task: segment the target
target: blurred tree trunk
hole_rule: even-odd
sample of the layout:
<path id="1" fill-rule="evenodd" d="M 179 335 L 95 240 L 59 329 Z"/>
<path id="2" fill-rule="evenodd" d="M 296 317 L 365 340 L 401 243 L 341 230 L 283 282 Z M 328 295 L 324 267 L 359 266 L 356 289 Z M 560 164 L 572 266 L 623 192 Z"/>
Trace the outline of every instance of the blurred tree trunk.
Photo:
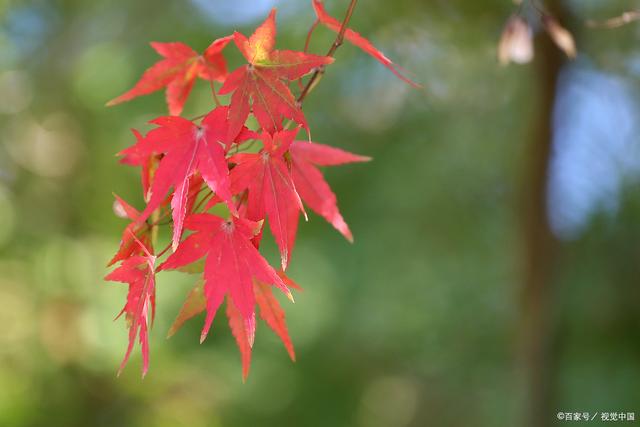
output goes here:
<path id="1" fill-rule="evenodd" d="M 522 305 L 520 330 L 522 367 L 525 377 L 526 424 L 535 427 L 548 426 L 556 423 L 556 412 L 562 408 L 555 408 L 554 388 L 555 361 L 553 349 L 554 331 L 554 276 L 557 242 L 550 229 L 547 212 L 547 197 L 548 175 L 553 137 L 553 113 L 558 77 L 565 58 L 546 33 L 541 32 L 536 41 L 535 75 L 537 79 L 537 117 L 535 118 L 528 149 L 522 197 L 522 235 L 524 243 Z M 567 12 L 559 1 L 549 1 L 545 3 L 553 15 L 563 24 L 567 22 Z"/>

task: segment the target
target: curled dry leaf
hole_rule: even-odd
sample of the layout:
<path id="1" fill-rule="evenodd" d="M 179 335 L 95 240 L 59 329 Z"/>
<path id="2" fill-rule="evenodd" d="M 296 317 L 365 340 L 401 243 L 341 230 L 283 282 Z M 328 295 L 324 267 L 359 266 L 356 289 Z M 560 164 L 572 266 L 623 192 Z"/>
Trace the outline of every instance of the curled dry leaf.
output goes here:
<path id="1" fill-rule="evenodd" d="M 113 203 L 112 208 L 114 213 L 116 217 L 124 219 L 127 218 L 127 214 L 123 206 L 117 198 L 116 198 Z"/>
<path id="2" fill-rule="evenodd" d="M 498 58 L 501 65 L 505 66 L 512 62 L 519 64 L 524 64 L 530 62 L 533 58 L 534 54 L 533 47 L 533 39 L 531 27 L 523 18 L 517 15 L 512 15 L 509 19 L 502 33 L 498 48 Z"/>
<path id="3" fill-rule="evenodd" d="M 545 15 L 542 21 L 545 29 L 557 47 L 561 49 L 568 57 L 572 59 L 576 57 L 577 53 L 575 42 L 571 33 L 559 24 L 557 20 L 551 16 Z"/>

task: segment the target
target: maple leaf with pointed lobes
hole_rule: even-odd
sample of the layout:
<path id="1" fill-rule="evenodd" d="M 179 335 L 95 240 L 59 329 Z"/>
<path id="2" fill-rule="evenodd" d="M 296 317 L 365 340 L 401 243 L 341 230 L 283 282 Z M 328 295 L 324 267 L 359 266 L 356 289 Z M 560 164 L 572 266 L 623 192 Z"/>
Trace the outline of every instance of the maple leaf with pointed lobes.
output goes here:
<path id="1" fill-rule="evenodd" d="M 204 279 L 205 279 L 204 292 L 207 302 L 207 315 L 201 335 L 201 342 L 206 338 L 217 310 L 227 294 L 241 313 L 249 345 L 252 346 L 255 334 L 255 299 L 253 287 L 253 279 L 276 286 L 292 300 L 291 293 L 281 278 L 262 256 L 251 242 L 252 238 L 260 228 L 260 224 L 237 217 L 227 220 L 211 214 L 195 214 L 188 217 L 184 227 L 195 232 L 182 241 L 175 252 L 160 266 L 159 270 L 175 269 L 192 263 L 205 256 Z"/>
<path id="2" fill-rule="evenodd" d="M 351 43 L 358 47 L 381 63 L 403 81 L 417 88 L 423 87 L 404 76 L 400 71 L 400 67 L 389 59 L 368 40 L 358 33 L 348 28 L 344 31 L 344 38 Z M 318 21 L 334 32 L 339 33 L 342 27 L 342 23 L 327 13 L 322 0 L 312 0 L 312 5 L 316 14 Z"/>
<path id="3" fill-rule="evenodd" d="M 271 133 L 282 128 L 282 119 L 288 118 L 308 129 L 305 117 L 286 83 L 298 79 L 319 67 L 333 63 L 333 58 L 286 50 L 274 50 L 276 33 L 275 8 L 262 25 L 249 38 L 236 31 L 233 36 L 236 46 L 249 63 L 231 72 L 220 90 L 220 94 L 232 94 L 229 113 L 230 123 L 229 133 L 237 132 L 245 122 L 251 109 L 262 129 Z"/>
<path id="4" fill-rule="evenodd" d="M 227 75 L 226 61 L 222 55 L 222 51 L 229 42 L 233 36 L 228 36 L 216 40 L 200 55 L 187 45 L 178 42 L 166 43 L 152 42 L 151 46 L 164 58 L 145 71 L 140 79 L 131 90 L 108 102 L 109 107 L 132 99 L 142 95 L 146 95 L 166 87 L 166 99 L 170 114 L 177 116 L 181 114 L 184 104 L 190 93 L 196 78 L 200 77 L 205 80 L 223 82 Z"/>
<path id="5" fill-rule="evenodd" d="M 316 166 L 332 166 L 356 162 L 363 162 L 371 160 L 371 158 L 350 153 L 343 150 L 325 145 L 303 141 L 296 141 L 290 146 L 291 160 L 291 173 L 295 187 L 302 200 L 315 212 L 323 217 L 331 224 L 348 240 L 352 243 L 353 237 L 337 206 L 337 198 Z"/>
<path id="6" fill-rule="evenodd" d="M 248 331 L 244 324 L 246 324 L 242 314 L 234 304 L 231 298 L 227 298 L 227 308 L 226 313 L 228 318 L 229 326 L 234 337 L 241 354 L 242 368 L 243 382 L 247 380 L 250 368 L 252 348 L 252 337 L 248 336 Z"/>
<path id="7" fill-rule="evenodd" d="M 295 362 L 295 355 L 292 342 L 289 336 L 284 313 L 279 303 L 273 294 L 269 285 L 254 280 L 254 291 L 256 302 L 260 311 L 260 316 L 267 324 L 281 339 L 291 359 Z M 206 310 L 207 303 L 204 293 L 203 282 L 199 281 L 190 291 L 179 313 L 169 331 L 168 337 L 174 335 L 187 320 Z M 243 378 L 245 381 L 249 371 L 251 355 L 251 347 L 249 346 L 241 316 L 234 304 L 227 298 L 227 314 L 229 318 L 230 327 L 239 347 L 243 363 Z M 277 273 L 289 288 L 300 289 L 298 285 L 281 272 Z"/>
<path id="8" fill-rule="evenodd" d="M 235 213 L 235 207 L 232 202 L 229 186 L 228 170 L 225 154 L 233 142 L 240 142 L 254 137 L 254 133 L 245 128 L 240 129 L 240 135 L 234 135 L 229 140 L 227 113 L 228 107 L 218 107 L 204 117 L 200 127 L 191 121 L 180 117 L 161 117 L 150 122 L 160 126 L 150 131 L 145 138 L 129 148 L 120 153 L 126 157 L 133 158 L 143 158 L 155 154 L 164 154 L 155 173 L 147 205 L 137 221 L 145 221 L 161 204 L 172 186 L 174 191 L 171 201 L 173 224 L 173 233 L 172 244 L 174 251 L 178 246 L 183 229 L 183 223 L 189 203 L 190 178 L 198 171 L 211 190 L 227 203 L 231 211 Z"/>
<path id="9" fill-rule="evenodd" d="M 157 156 L 151 155 L 143 155 L 135 152 L 124 156 L 120 159 L 120 163 L 132 166 L 141 166 L 141 180 L 144 198 L 146 202 L 148 199 L 148 194 L 152 179 L 152 175 L 154 172 L 155 165 L 158 160 Z M 138 144 L 141 144 L 144 138 L 139 131 L 135 129 L 131 129 L 131 130 L 135 137 Z"/>
<path id="10" fill-rule="evenodd" d="M 137 335 L 140 343 L 143 360 L 143 366 L 142 375 L 145 376 L 148 370 L 149 360 L 148 330 L 155 316 L 155 258 L 138 239 L 133 236 L 134 240 L 139 244 L 145 255 L 132 256 L 122 261 L 121 265 L 106 276 L 104 280 L 128 283 L 129 287 L 125 306 L 116 318 L 125 313 L 129 328 L 129 343 L 126 353 L 118 371 L 118 376 L 122 372 L 131 354 Z"/>
<path id="11" fill-rule="evenodd" d="M 199 172 L 198 172 L 190 177 L 189 182 L 189 186 L 187 194 L 186 199 L 187 200 L 185 210 L 188 216 L 192 212 L 194 207 L 197 199 L 203 187 L 204 180 L 203 179 Z"/>
<path id="12" fill-rule="evenodd" d="M 295 239 L 298 221 L 298 213 L 302 211 L 306 215 L 284 157 L 295 137 L 299 129 L 278 131 L 272 135 L 266 132 L 262 132 L 263 149 L 258 153 L 244 153 L 233 156 L 230 160 L 235 166 L 230 173 L 232 190 L 235 195 L 248 189 L 246 212 L 247 218 L 253 221 L 260 221 L 266 217 L 271 231 L 279 248 L 281 256 L 282 269 L 286 270 Z"/>
<path id="13" fill-rule="evenodd" d="M 189 292 L 177 316 L 169 330 L 167 337 L 168 338 L 174 335 L 183 325 L 186 321 L 204 311 L 205 311 L 207 303 L 204 293 L 204 281 L 199 280 L 193 288 Z"/>
<path id="14" fill-rule="evenodd" d="M 292 361 L 295 361 L 295 354 L 292 342 L 288 332 L 284 312 L 278 301 L 273 294 L 270 286 L 259 281 L 254 282 L 254 290 L 257 303 L 260 309 L 260 316 L 268 325 L 281 339 Z"/>
<path id="15" fill-rule="evenodd" d="M 277 274 L 278 274 L 285 284 L 289 289 L 294 289 L 298 291 L 302 291 L 302 287 L 285 274 L 285 272 L 281 270 L 278 270 Z"/>
<path id="16" fill-rule="evenodd" d="M 200 279 L 196 284 L 189 292 L 179 312 L 169 330 L 167 336 L 169 338 L 176 334 L 186 321 L 199 314 L 205 311 L 207 303 L 204 293 L 204 281 Z"/>
<path id="17" fill-rule="evenodd" d="M 116 254 L 109 262 L 107 266 L 111 266 L 119 261 L 127 259 L 136 254 L 145 253 L 139 244 L 143 245 L 146 250 L 150 251 L 151 245 L 146 223 L 139 223 L 137 220 L 141 213 L 118 196 L 114 194 L 116 202 L 125 214 L 132 222 L 128 224 L 123 233 L 119 248 Z M 140 244 L 137 243 L 135 236 L 139 236 Z"/>
<path id="18" fill-rule="evenodd" d="M 164 58 L 147 70 L 133 89 L 108 103 L 113 105 L 166 87 L 166 96 L 171 116 L 152 120 L 156 127 L 145 136 L 134 130 L 136 143 L 120 153 L 122 163 L 141 167 L 141 179 L 146 207 L 141 213 L 116 196 L 115 214 L 130 219 L 117 252 L 110 264 L 120 263 L 105 279 L 129 284 L 127 302 L 118 316 L 125 312 L 129 327 L 129 342 L 119 373 L 127 363 L 136 341 L 140 342 L 143 359 L 143 377 L 148 370 L 149 358 L 148 332 L 155 314 L 155 272 L 165 269 L 200 275 L 169 331 L 170 337 L 190 318 L 201 312 L 207 313 L 199 341 L 206 339 L 217 311 L 226 298 L 226 316 L 241 354 L 243 381 L 248 377 L 256 327 L 256 311 L 281 340 L 291 359 L 295 361 L 295 354 L 282 308 L 272 289 L 276 287 L 292 300 L 290 289 L 300 288 L 284 274 L 290 260 L 301 211 L 306 218 L 304 204 L 323 217 L 351 242 L 353 237 L 337 206 L 337 199 L 321 172 L 321 167 L 371 160 L 336 148 L 309 142 L 293 141 L 302 127 L 311 135 L 301 107 L 302 99 L 315 84 L 343 40 L 351 42 L 379 61 L 405 82 L 420 87 L 405 77 L 399 68 L 366 39 L 347 27 L 356 2 L 352 1 L 343 23 L 328 15 L 321 0 L 311 0 L 318 19 L 313 27 L 320 23 L 340 34 L 325 57 L 301 52 L 275 49 L 276 13 L 275 8 L 249 38 L 238 32 L 214 41 L 201 56 L 183 43 L 152 43 L 152 47 Z M 219 106 L 204 117 L 200 124 L 178 117 L 197 78 L 224 83 L 219 92 L 230 97 L 229 107 Z M 163 255 L 172 247 L 174 251 L 156 270 L 156 256 L 152 255 L 156 237 L 156 229 L 170 212 L 173 225 L 172 244 L 158 254 Z M 280 252 L 282 270 L 276 272 L 260 254 L 259 247 L 266 220 Z M 228 75 L 222 51 L 232 39 L 248 63 Z M 229 220 L 206 212 L 219 204 L 226 204 L 230 212 Z M 245 124 L 250 113 L 256 118 L 261 129 L 259 134 L 248 129 Z M 250 139 L 262 140 L 262 147 L 257 154 L 241 143 Z M 291 90 L 291 82 L 299 82 L 302 91 L 298 103 Z M 311 77 L 304 88 L 300 79 L 311 72 Z M 212 191 L 200 197 L 201 192 L 208 188 Z M 299 128 L 287 130 L 293 122 Z M 187 237 L 182 239 L 183 230 L 188 230 Z M 283 128 L 285 118 L 291 121 Z"/>

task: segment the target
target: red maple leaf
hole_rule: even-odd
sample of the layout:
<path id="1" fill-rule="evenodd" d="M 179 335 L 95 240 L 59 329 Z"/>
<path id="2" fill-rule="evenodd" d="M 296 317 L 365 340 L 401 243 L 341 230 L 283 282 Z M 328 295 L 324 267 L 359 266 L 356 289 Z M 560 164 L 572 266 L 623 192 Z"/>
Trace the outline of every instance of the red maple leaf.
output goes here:
<path id="1" fill-rule="evenodd" d="M 280 130 L 272 135 L 266 132 L 262 132 L 263 149 L 258 153 L 244 153 L 233 156 L 230 161 L 236 164 L 231 173 L 232 191 L 236 194 L 248 189 L 246 212 L 247 218 L 253 221 L 259 221 L 267 217 L 271 231 L 280 250 L 282 269 L 286 270 L 296 235 L 299 211 L 305 212 L 297 192 L 284 156 L 299 130 Z"/>
<path id="2" fill-rule="evenodd" d="M 157 126 L 145 136 L 134 130 L 136 143 L 120 153 L 122 163 L 141 167 L 142 185 L 146 207 L 141 213 L 116 195 L 115 213 L 131 220 L 125 229 L 120 246 L 110 265 L 120 263 L 105 279 L 128 284 L 127 302 L 118 316 L 125 313 L 129 328 L 129 343 L 118 373 L 127 363 L 137 339 L 141 345 L 144 377 L 149 365 L 149 331 L 155 315 L 155 271 L 176 269 L 186 273 L 200 275 L 169 331 L 171 336 L 190 318 L 203 311 L 206 315 L 200 338 L 204 342 L 220 305 L 227 299 L 226 312 L 230 328 L 240 350 L 244 381 L 249 372 L 256 327 L 256 305 L 260 316 L 282 341 L 291 359 L 296 360 L 283 309 L 271 288 L 276 287 L 292 300 L 290 288 L 299 289 L 285 274 L 294 245 L 300 213 L 306 217 L 303 202 L 333 225 L 346 239 L 353 241 L 352 235 L 337 206 L 337 199 L 321 172 L 321 167 L 371 160 L 333 147 L 294 140 L 300 128 L 309 129 L 300 104 L 332 59 L 333 54 L 344 38 L 374 57 L 404 81 L 420 86 L 403 76 L 399 68 L 366 39 L 347 27 L 356 2 L 352 0 L 344 24 L 328 15 L 321 0 L 311 0 L 318 19 L 312 28 L 321 23 L 340 34 L 326 56 L 313 55 L 302 52 L 275 49 L 277 11 L 273 10 L 249 38 L 238 32 L 215 41 L 200 55 L 183 43 L 151 43 L 152 47 L 164 58 L 147 70 L 132 89 L 107 104 L 112 105 L 165 88 L 170 115 L 151 121 Z M 197 78 L 223 83 L 219 93 L 230 96 L 229 106 L 221 106 L 211 82 L 217 106 L 198 124 L 179 116 Z M 282 270 L 276 272 L 258 251 L 266 220 L 279 250 Z M 228 75 L 222 51 L 232 39 L 247 63 Z M 154 255 L 158 226 L 173 222 L 171 244 Z M 230 211 L 229 220 L 206 212 L 225 203 Z M 251 113 L 261 128 L 256 133 L 244 125 Z M 293 81 L 298 81 L 302 91 L 297 101 L 290 89 Z M 262 141 L 261 149 L 252 151 L 253 144 L 241 145 L 249 139 Z M 171 247 L 174 252 L 157 268 L 156 263 Z M 304 87 L 301 78 L 310 73 L 314 73 Z M 288 131 L 293 123 L 299 127 Z M 171 213 L 171 222 L 165 219 Z"/>
<path id="3" fill-rule="evenodd" d="M 119 261 L 129 258 L 135 254 L 141 254 L 145 252 L 136 241 L 136 235 L 147 251 L 151 250 L 149 235 L 147 232 L 147 224 L 138 222 L 140 212 L 131 206 L 118 196 L 114 194 L 116 202 L 125 214 L 132 222 L 128 224 L 123 233 L 118 251 L 109 262 L 108 267 Z"/>
<path id="4" fill-rule="evenodd" d="M 135 255 L 122 261 L 121 265 L 105 277 L 105 280 L 125 283 L 129 284 L 126 304 L 116 318 L 125 313 L 129 328 L 129 343 L 126 353 L 119 369 L 118 375 L 121 373 L 129 358 L 138 335 L 143 357 L 143 365 L 142 376 L 147 374 L 149 363 L 148 331 L 155 316 L 155 275 L 154 268 L 156 257 L 150 253 L 147 249 L 136 237 L 132 236 L 143 251 L 145 255 Z"/>
<path id="5" fill-rule="evenodd" d="M 353 241 L 352 234 L 339 211 L 337 205 L 337 200 L 335 195 L 316 166 L 332 166 L 355 162 L 370 161 L 369 157 L 356 155 L 343 150 L 325 145 L 303 141 L 296 141 L 290 146 L 291 160 L 291 171 L 296 190 L 304 202 L 315 212 L 323 217 L 350 241 Z"/>
<path id="6" fill-rule="evenodd" d="M 201 342 L 205 339 L 216 313 L 226 294 L 230 299 L 241 314 L 249 347 L 252 346 L 255 334 L 255 299 L 253 287 L 253 279 L 278 287 L 292 300 L 291 292 L 276 272 L 259 253 L 251 240 L 260 228 L 260 224 L 240 218 L 226 220 L 211 214 L 195 214 L 188 217 L 185 222 L 185 228 L 196 231 L 181 242 L 176 251 L 160 266 L 158 270 L 175 269 L 192 263 L 205 256 L 204 279 L 205 279 L 204 292 L 207 303 L 207 315 L 201 335 Z"/>
<path id="7" fill-rule="evenodd" d="M 351 29 L 347 28 L 344 33 L 344 38 L 354 45 L 358 47 L 381 63 L 395 74 L 398 78 L 415 87 L 423 87 L 419 84 L 414 82 L 403 75 L 399 69 L 400 67 L 395 64 L 373 45 L 370 41 Z M 334 32 L 339 33 L 342 27 L 342 23 L 327 13 L 322 0 L 312 0 L 312 4 L 317 17 L 318 21 Z"/>
<path id="8" fill-rule="evenodd" d="M 260 316 L 267 324 L 281 339 L 291 359 L 295 362 L 295 355 L 292 343 L 288 333 L 284 312 L 274 295 L 269 285 L 254 280 L 254 291 L 256 302 L 260 311 Z M 229 319 L 229 324 L 240 351 L 243 367 L 243 380 L 247 379 L 251 357 L 251 350 L 241 314 L 231 300 L 227 297 L 227 315 Z M 199 281 L 190 291 L 179 313 L 169 331 L 168 337 L 172 336 L 188 320 L 206 309 L 207 303 L 204 293 L 203 282 Z M 300 289 L 299 286 L 281 272 L 277 272 L 284 282 L 289 288 Z"/>
<path id="9" fill-rule="evenodd" d="M 241 354 L 243 382 L 247 379 L 249 372 L 251 360 L 252 344 L 252 337 L 248 335 L 245 319 L 240 311 L 235 305 L 231 298 L 227 298 L 227 309 L 226 311 L 230 328 Z"/>
<path id="10" fill-rule="evenodd" d="M 225 154 L 233 141 L 228 136 L 227 107 L 218 107 L 205 116 L 200 127 L 189 120 L 179 117 L 162 117 L 151 121 L 159 126 L 149 132 L 145 138 L 121 153 L 125 157 L 142 159 L 155 154 L 164 154 L 154 175 L 147 206 L 137 221 L 144 221 L 156 209 L 161 205 L 171 187 L 175 190 L 171 202 L 174 232 L 172 241 L 174 250 L 178 247 L 189 202 L 190 178 L 199 171 L 202 178 L 216 195 L 226 202 L 231 210 L 235 212 L 229 187 L 228 169 Z M 254 137 L 253 133 L 243 127 L 241 134 L 233 137 L 239 142 Z"/>
<path id="11" fill-rule="evenodd" d="M 250 38 L 236 31 L 233 36 L 236 46 L 249 63 L 231 72 L 220 90 L 220 94 L 233 93 L 229 110 L 230 126 L 230 133 L 237 133 L 248 117 L 251 108 L 262 129 L 271 133 L 282 128 L 282 119 L 288 118 L 308 129 L 305 117 L 286 83 L 297 79 L 318 68 L 333 62 L 333 58 L 286 50 L 274 50 L 276 33 L 275 8 L 262 25 L 258 27 Z"/>
<path id="12" fill-rule="evenodd" d="M 149 94 L 166 87 L 166 99 L 171 115 L 179 115 L 197 77 L 211 81 L 224 81 L 227 75 L 226 62 L 221 52 L 233 36 L 228 36 L 216 40 L 200 55 L 190 47 L 180 42 L 164 43 L 152 42 L 151 46 L 164 58 L 145 71 L 140 79 L 131 90 L 108 102 L 107 106 L 112 106 L 139 96 Z"/>
<path id="13" fill-rule="evenodd" d="M 266 284 L 256 281 L 254 285 L 255 298 L 260 310 L 260 316 L 268 325 L 281 339 L 291 359 L 295 362 L 295 354 L 292 342 L 289 336 L 288 329 L 286 323 L 284 311 L 271 291 L 271 287 Z"/>
<path id="14" fill-rule="evenodd" d="M 197 284 L 190 290 L 177 316 L 169 330 L 166 338 L 173 336 L 182 326 L 186 321 L 202 312 L 206 310 L 206 299 L 204 293 L 204 282 L 200 279 Z"/>
<path id="15" fill-rule="evenodd" d="M 148 200 L 148 195 L 152 179 L 152 175 L 154 171 L 154 166 L 158 160 L 156 155 L 144 155 L 141 153 L 133 152 L 123 156 L 120 160 L 120 163 L 132 166 L 141 166 L 141 179 L 143 194 L 146 200 Z M 141 144 L 144 138 L 139 131 L 135 129 L 131 129 L 135 137 L 138 144 Z"/>

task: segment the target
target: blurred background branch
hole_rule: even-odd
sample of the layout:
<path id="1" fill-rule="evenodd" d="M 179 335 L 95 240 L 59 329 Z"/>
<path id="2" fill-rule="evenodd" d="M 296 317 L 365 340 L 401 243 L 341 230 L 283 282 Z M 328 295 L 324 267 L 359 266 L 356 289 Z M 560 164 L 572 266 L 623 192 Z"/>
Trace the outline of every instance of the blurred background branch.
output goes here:
<path id="1" fill-rule="evenodd" d="M 622 26 L 636 21 L 640 19 L 640 11 L 633 10 L 625 12 L 619 16 L 614 17 L 603 21 L 591 20 L 586 21 L 588 26 L 592 28 L 609 28 L 609 29 L 621 27 Z"/>
<path id="2" fill-rule="evenodd" d="M 521 324 L 519 335 L 526 387 L 525 398 L 527 409 L 527 424 L 533 427 L 551 426 L 557 421 L 548 414 L 554 414 L 555 396 L 554 372 L 556 368 L 553 345 L 556 335 L 555 303 L 557 282 L 555 278 L 559 246 L 552 232 L 547 214 L 548 210 L 547 196 L 554 132 L 553 115 L 559 76 L 565 60 L 562 54 L 554 45 L 551 39 L 541 37 L 537 46 L 538 50 L 535 63 L 536 92 L 535 108 L 537 116 L 532 125 L 524 170 L 525 175 L 522 193 L 522 208 L 524 254 L 523 265 Z M 547 5 L 549 12 L 561 22 L 566 22 L 570 17 L 560 1 L 548 1 Z"/>

